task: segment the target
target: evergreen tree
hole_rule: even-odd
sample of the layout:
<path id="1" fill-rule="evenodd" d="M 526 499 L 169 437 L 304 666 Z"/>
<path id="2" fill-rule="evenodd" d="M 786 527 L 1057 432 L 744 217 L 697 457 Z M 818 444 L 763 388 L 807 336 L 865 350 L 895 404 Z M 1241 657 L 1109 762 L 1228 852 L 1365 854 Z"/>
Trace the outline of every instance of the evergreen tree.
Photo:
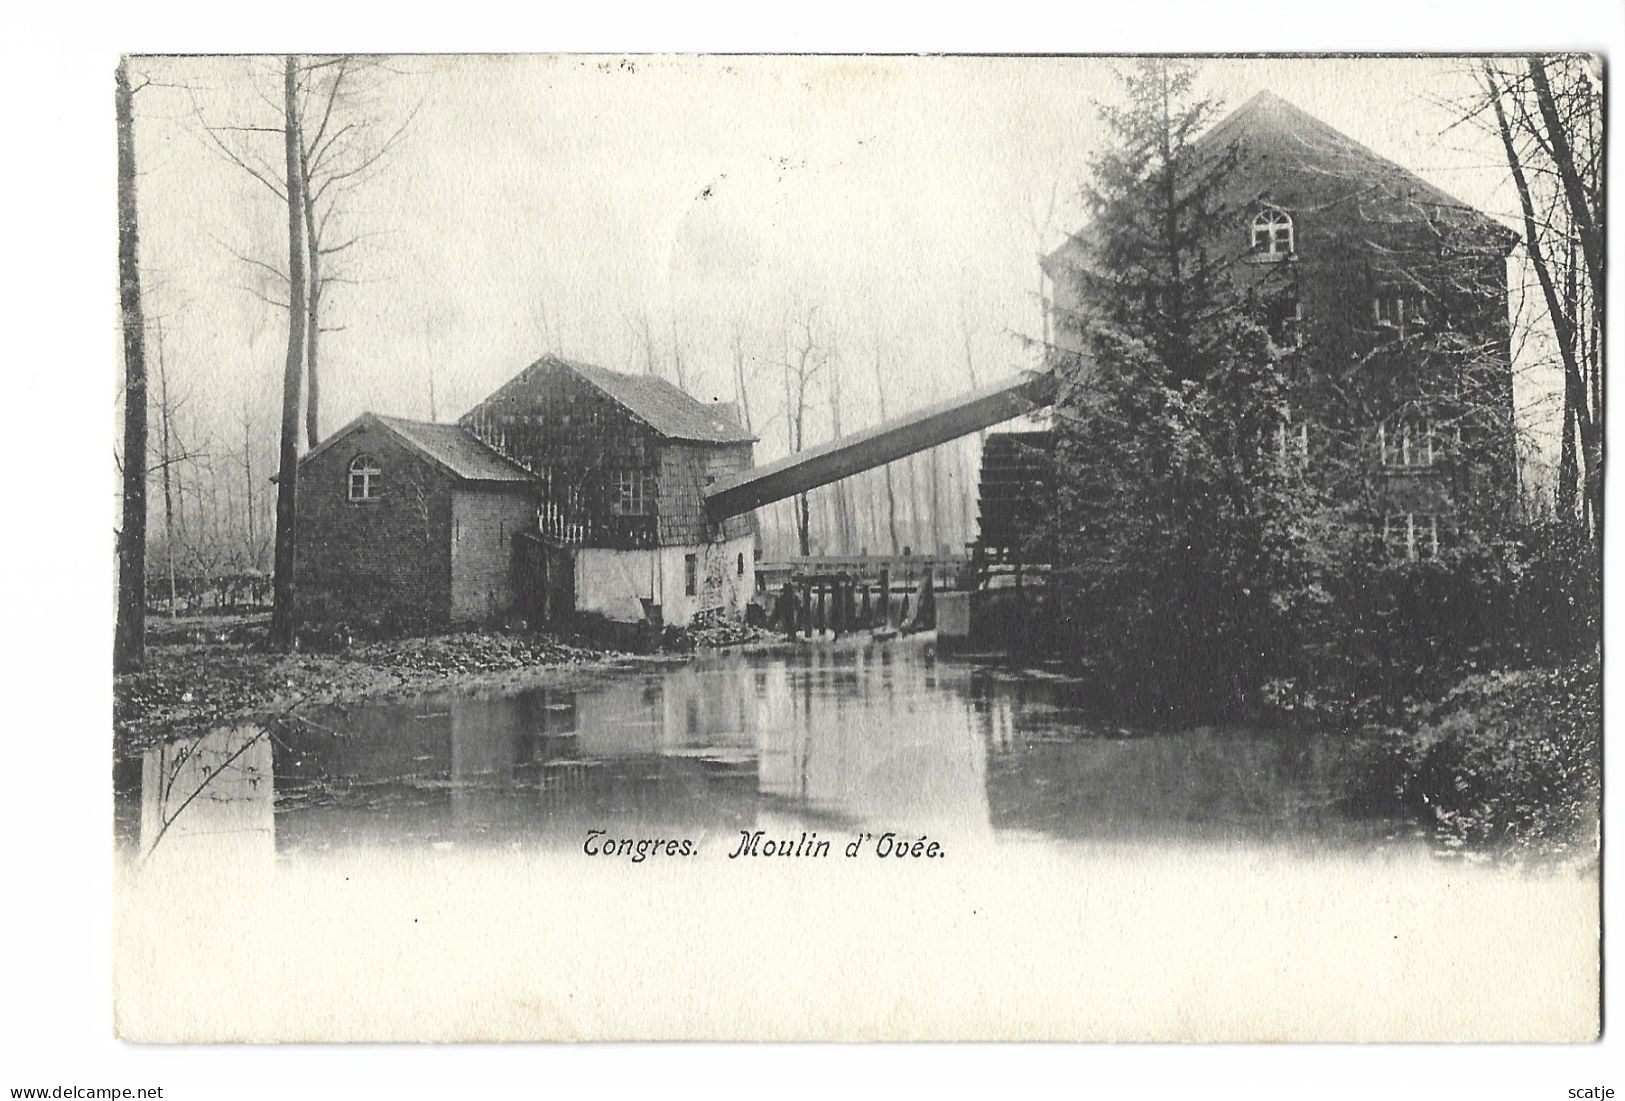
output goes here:
<path id="1" fill-rule="evenodd" d="M 1054 591 L 1062 631 L 1123 705 L 1141 710 L 1210 715 L 1250 704 L 1268 679 L 1279 674 L 1285 653 L 1309 641 L 1308 623 L 1324 604 L 1326 513 L 1306 476 L 1290 402 L 1293 351 L 1272 341 L 1269 325 L 1292 295 L 1290 279 L 1267 266 L 1242 264 L 1244 211 L 1229 204 L 1235 151 L 1217 140 L 1198 141 L 1220 108 L 1195 93 L 1193 67 L 1174 60 L 1150 58 L 1122 77 L 1122 104 L 1101 109 L 1113 139 L 1085 193 L 1092 215 L 1071 273 L 1083 309 L 1062 320 L 1062 341 L 1079 351 L 1058 356 L 1057 465 Z"/>

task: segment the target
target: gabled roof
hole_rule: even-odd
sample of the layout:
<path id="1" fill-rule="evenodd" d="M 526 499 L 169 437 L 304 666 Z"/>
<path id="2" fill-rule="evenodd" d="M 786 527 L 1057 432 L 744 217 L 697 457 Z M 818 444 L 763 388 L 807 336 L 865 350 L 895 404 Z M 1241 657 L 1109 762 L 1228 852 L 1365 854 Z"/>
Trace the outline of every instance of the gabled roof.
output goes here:
<path id="1" fill-rule="evenodd" d="M 466 429 L 458 425 L 415 421 L 370 413 L 363 414 L 330 436 L 300 459 L 301 465 L 330 448 L 362 426 L 376 426 L 392 433 L 403 443 L 460 480 L 476 482 L 531 482 L 534 476 L 481 441 Z"/>
<path id="2" fill-rule="evenodd" d="M 720 408 L 701 402 L 665 380 L 647 375 L 632 375 L 547 354 L 485 400 L 490 401 L 524 376 L 543 371 L 569 371 L 625 409 L 660 435 L 673 440 L 726 444 L 753 442 L 756 438 Z"/>
<path id="3" fill-rule="evenodd" d="M 1349 185 L 1351 194 L 1360 192 L 1364 200 L 1401 206 L 1413 213 L 1419 205 L 1459 216 L 1481 228 L 1506 237 L 1514 236 L 1508 227 L 1457 199 L 1415 173 L 1382 156 L 1268 89 L 1256 93 L 1195 141 L 1197 150 L 1214 149 L 1234 140 L 1250 152 L 1276 157 L 1293 172 L 1314 172 Z"/>
<path id="4" fill-rule="evenodd" d="M 1502 223 L 1464 203 L 1409 170 L 1389 160 L 1267 89 L 1255 94 L 1194 141 L 1198 153 L 1217 154 L 1234 142 L 1243 157 L 1234 174 L 1260 193 L 1291 189 L 1307 175 L 1329 182 L 1343 193 L 1337 201 L 1359 201 L 1362 214 L 1370 218 L 1397 221 L 1415 220 L 1424 212 L 1468 227 L 1509 250 L 1517 235 Z M 1046 270 L 1078 246 L 1088 234 L 1087 226 L 1043 258 Z"/>

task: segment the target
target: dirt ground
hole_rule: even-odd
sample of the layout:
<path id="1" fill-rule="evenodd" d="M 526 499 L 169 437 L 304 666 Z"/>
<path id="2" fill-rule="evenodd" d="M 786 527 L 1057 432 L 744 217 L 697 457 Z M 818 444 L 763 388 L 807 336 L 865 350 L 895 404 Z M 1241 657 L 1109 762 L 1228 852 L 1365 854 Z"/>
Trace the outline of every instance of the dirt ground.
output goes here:
<path id="1" fill-rule="evenodd" d="M 472 683 L 543 667 L 566 667 L 610 661 L 623 656 L 582 643 L 530 632 L 464 632 L 354 644 L 331 652 L 270 653 L 260 648 L 268 617 L 263 612 L 246 615 L 208 615 L 150 618 L 145 669 L 114 678 L 114 726 L 117 743 L 126 750 L 160 739 L 195 732 L 220 724 L 268 715 L 296 706 L 409 693 L 466 681 Z"/>
<path id="2" fill-rule="evenodd" d="M 178 618 L 149 614 L 145 669 L 114 677 L 114 730 L 121 753 L 167 738 L 200 732 L 218 725 L 265 717 L 294 707 L 410 694 L 454 685 L 496 683 L 542 669 L 585 670 L 621 662 L 670 661 L 672 656 L 639 657 L 599 646 L 588 639 L 517 630 L 469 631 L 377 641 L 357 641 L 333 648 L 278 654 L 260 648 L 270 619 L 266 611 L 184 615 Z M 671 647 L 678 651 L 747 645 L 762 636 L 738 624 L 679 633 Z"/>

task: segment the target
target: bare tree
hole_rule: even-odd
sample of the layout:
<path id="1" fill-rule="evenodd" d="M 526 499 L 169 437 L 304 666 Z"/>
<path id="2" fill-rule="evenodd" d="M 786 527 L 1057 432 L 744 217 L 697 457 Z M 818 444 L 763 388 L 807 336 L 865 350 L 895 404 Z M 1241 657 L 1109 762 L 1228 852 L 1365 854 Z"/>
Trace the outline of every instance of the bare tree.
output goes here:
<path id="1" fill-rule="evenodd" d="M 242 432 L 242 448 L 240 460 L 245 492 L 244 527 L 246 569 L 257 572 L 263 568 L 265 547 L 264 542 L 264 527 L 260 524 L 259 508 L 255 493 L 256 476 L 253 453 L 255 441 L 258 437 L 249 402 L 245 395 L 240 421 Z"/>
<path id="2" fill-rule="evenodd" d="M 1041 319 L 1042 346 L 1047 354 L 1052 342 L 1052 320 L 1049 305 L 1049 276 L 1043 261 L 1048 253 L 1049 243 L 1053 235 L 1059 191 L 1059 180 L 1053 180 L 1051 185 L 1046 203 L 1041 208 L 1037 202 L 1030 202 L 1027 211 L 1028 226 L 1033 237 L 1036 253 L 1037 298 Z M 967 356 L 969 350 L 967 336 Z"/>
<path id="3" fill-rule="evenodd" d="M 293 649 L 297 628 L 295 561 L 295 529 L 301 377 L 307 315 L 303 309 L 289 309 L 289 326 L 283 385 L 283 405 L 279 456 L 277 514 L 273 576 L 274 601 L 269 640 L 271 647 L 286 652 Z M 288 223 L 288 267 L 290 304 L 305 301 L 305 261 L 303 180 L 300 168 L 301 147 L 298 105 L 298 66 L 293 55 L 284 58 L 284 143 Z"/>
<path id="4" fill-rule="evenodd" d="M 897 504 L 892 463 L 884 465 L 884 479 L 887 508 L 887 517 L 890 554 L 895 557 L 900 550 L 897 515 Z M 887 403 L 886 398 L 887 384 L 882 363 L 882 349 L 877 335 L 875 343 L 874 368 L 877 390 L 877 408 L 881 422 L 887 420 Z"/>
<path id="5" fill-rule="evenodd" d="M 659 377 L 661 373 L 659 367 L 659 352 L 647 309 L 640 309 L 636 319 L 623 312 L 623 322 L 631 334 L 637 348 L 642 354 L 642 372 L 649 377 Z"/>
<path id="6" fill-rule="evenodd" d="M 1580 58 L 1531 58 L 1521 70 L 1504 68 L 1487 61 L 1481 64 L 1482 83 L 1519 200 L 1527 261 L 1536 276 L 1560 361 L 1564 399 L 1558 502 L 1569 515 L 1580 465 L 1584 468 L 1583 516 L 1595 537 L 1600 537 L 1603 507 L 1600 349 L 1602 341 L 1601 288 L 1604 244 L 1599 229 L 1603 215 L 1600 144 L 1601 95 Z M 1586 279 L 1577 277 L 1582 258 Z M 1554 89 L 1553 70 L 1560 80 Z"/>
<path id="7" fill-rule="evenodd" d="M 175 447 L 174 417 L 177 406 L 170 393 L 161 324 L 157 327 L 159 370 L 159 410 L 160 426 L 158 458 L 163 492 L 165 557 L 168 579 L 170 616 L 176 616 L 178 599 L 175 563 L 175 552 L 178 533 L 174 521 L 174 495 L 173 484 L 177 474 L 175 467 L 180 458 Z"/>
<path id="8" fill-rule="evenodd" d="M 818 346 L 818 307 L 810 306 L 792 322 L 787 317 L 785 328 L 785 355 L 781 363 L 786 427 L 790 451 L 797 454 L 804 449 L 806 442 L 806 421 L 809 410 L 812 385 L 828 364 L 828 358 Z M 802 557 L 810 556 L 810 512 L 808 495 L 804 492 L 798 495 L 796 505 L 796 527 L 799 552 Z"/>
<path id="9" fill-rule="evenodd" d="M 840 479 L 830 486 L 834 516 L 835 537 L 839 541 L 841 553 L 851 553 L 855 544 L 853 512 L 850 487 L 847 479 Z M 838 440 L 843 437 L 842 422 L 842 361 L 832 335 L 828 357 L 828 379 L 827 394 L 831 423 L 831 440 Z"/>
<path id="10" fill-rule="evenodd" d="M 115 74 L 119 240 L 118 245 L 119 289 L 125 368 L 121 531 L 119 541 L 119 591 L 114 653 L 115 670 L 136 670 L 144 664 L 146 523 L 147 379 L 140 271 L 132 90 L 127 59 L 121 58 Z"/>
<path id="11" fill-rule="evenodd" d="M 686 392 L 688 388 L 688 383 L 683 349 L 679 333 L 676 309 L 673 305 L 670 315 L 671 350 L 675 381 L 678 388 Z"/>
<path id="12" fill-rule="evenodd" d="M 747 432 L 754 432 L 749 390 L 746 368 L 746 355 L 741 331 L 736 324 L 732 336 L 735 399 L 738 405 L 743 425 Z"/>
<path id="13" fill-rule="evenodd" d="M 361 281 L 340 268 L 338 257 L 379 234 L 344 229 L 348 213 L 346 199 L 361 185 L 407 132 L 418 110 L 414 107 L 394 126 L 372 104 L 384 79 L 392 72 L 385 59 L 337 55 L 296 60 L 296 102 L 301 126 L 296 168 L 301 184 L 298 204 L 306 250 L 307 274 L 304 293 L 285 302 L 254 292 L 269 304 L 290 309 L 298 302 L 306 313 L 304 359 L 308 385 L 304 414 L 307 446 L 319 443 L 322 376 L 319 367 L 320 334 L 341 331 L 343 326 L 323 325 L 323 312 L 333 287 Z M 194 95 L 193 110 L 213 148 L 227 160 L 249 174 L 285 204 L 294 201 L 268 158 L 243 143 L 228 141 L 223 134 L 279 134 L 284 127 L 265 125 L 210 124 Z M 272 264 L 232 249 L 237 258 L 287 286 L 291 276 Z"/>

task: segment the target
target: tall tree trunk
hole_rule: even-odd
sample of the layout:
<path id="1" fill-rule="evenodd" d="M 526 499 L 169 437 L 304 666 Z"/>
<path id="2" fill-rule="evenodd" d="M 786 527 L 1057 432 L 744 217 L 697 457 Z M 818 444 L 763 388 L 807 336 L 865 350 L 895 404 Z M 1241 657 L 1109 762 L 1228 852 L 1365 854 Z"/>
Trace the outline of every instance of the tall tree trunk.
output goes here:
<path id="1" fill-rule="evenodd" d="M 854 542 L 854 529 L 850 488 L 847 479 L 839 479 L 831 485 L 835 517 L 835 537 L 840 543 L 839 553 L 852 554 Z M 831 419 L 831 440 L 839 440 L 843 437 L 841 410 L 842 401 L 841 366 L 839 359 L 831 357 L 829 373 L 829 404 Z"/>
<path id="2" fill-rule="evenodd" d="M 284 374 L 284 386 L 279 459 L 276 533 L 273 572 L 273 609 L 269 640 L 270 647 L 285 652 L 292 650 L 297 632 L 295 538 L 300 397 L 306 314 L 298 305 L 305 300 L 305 251 L 302 236 L 303 202 L 295 58 L 291 54 L 284 58 L 284 136 L 289 238 L 289 331 Z"/>
<path id="3" fill-rule="evenodd" d="M 161 323 L 157 328 L 160 392 L 160 448 L 159 453 L 164 504 L 164 538 L 168 580 L 170 617 L 175 619 L 178 609 L 178 599 L 175 564 L 175 530 L 172 485 L 172 467 L 174 460 L 172 424 L 171 420 L 172 410 L 167 384 L 167 368 Z"/>
<path id="4" fill-rule="evenodd" d="M 897 505 L 893 467 L 890 462 L 884 465 L 884 474 L 890 555 L 896 557 L 900 550 L 897 515 Z M 887 419 L 886 380 L 883 373 L 880 353 L 877 346 L 875 360 L 875 372 L 877 387 L 877 407 L 882 423 Z"/>
<path id="5" fill-rule="evenodd" d="M 671 317 L 671 331 L 673 366 L 676 384 L 679 389 L 687 392 L 686 369 L 678 329 L 675 307 L 673 305 Z"/>
<path id="6" fill-rule="evenodd" d="M 243 423 L 244 429 L 243 458 L 246 495 L 246 525 L 248 570 L 257 572 L 259 565 L 254 490 L 254 478 L 251 447 L 252 443 L 252 421 L 247 401 L 245 399 Z"/>
<path id="7" fill-rule="evenodd" d="M 1543 246 L 1531 192 L 1521 158 L 1518 153 L 1504 106 L 1499 82 L 1490 64 L 1486 61 L 1482 67 L 1503 147 L 1519 198 L 1525 231 L 1525 248 L 1540 285 L 1563 363 L 1566 399 L 1574 410 L 1585 474 L 1585 496 L 1599 533 L 1603 517 L 1601 494 L 1601 443 L 1596 423 L 1588 407 L 1583 368 L 1577 355 L 1573 318 L 1566 312 L 1554 280 L 1549 259 Z"/>
<path id="8" fill-rule="evenodd" d="M 931 523 L 932 545 L 929 552 L 932 556 L 940 553 L 944 542 L 943 535 L 941 493 L 941 462 L 940 447 L 933 447 L 929 453 L 930 492 L 931 498 Z"/>
<path id="9" fill-rule="evenodd" d="M 920 553 L 921 540 L 927 533 L 921 517 L 923 512 L 920 493 L 919 452 L 908 455 L 905 461 L 909 475 L 909 487 L 910 521 L 908 527 L 909 537 L 907 545 L 914 555 Z"/>
<path id="10" fill-rule="evenodd" d="M 1560 117 L 1550 85 L 1544 60 L 1532 56 L 1528 61 L 1528 68 L 1535 90 L 1539 109 L 1547 130 L 1547 145 L 1563 185 L 1569 213 L 1579 236 L 1594 297 L 1599 302 L 1604 301 L 1603 288 L 1604 243 L 1586 196 L 1564 122 Z"/>
<path id="11" fill-rule="evenodd" d="M 1557 490 L 1555 502 L 1559 520 L 1568 523 L 1574 521 L 1578 512 L 1578 466 L 1576 450 L 1576 424 L 1577 412 L 1574 407 L 1572 396 L 1565 389 L 1563 409 L 1563 417 Z"/>
<path id="12" fill-rule="evenodd" d="M 734 383 L 736 394 L 736 399 L 743 425 L 747 433 L 753 432 L 752 415 L 745 373 L 745 356 L 742 342 L 736 330 L 734 337 Z"/>
<path id="13" fill-rule="evenodd" d="M 320 272 L 320 246 L 315 217 L 315 201 L 310 192 L 307 161 L 301 140 L 298 153 L 301 188 L 299 206 L 304 224 L 306 248 L 308 256 L 308 285 L 304 296 L 308 315 L 305 338 L 306 375 L 308 390 L 306 401 L 306 429 L 307 447 L 314 448 L 320 441 L 319 415 L 320 399 L 320 378 L 318 368 L 318 349 L 320 329 L 320 303 L 322 288 Z M 296 300 L 290 298 L 290 309 Z"/>
<path id="14" fill-rule="evenodd" d="M 1575 521 L 1578 513 L 1578 457 L 1576 451 L 1576 410 L 1573 403 L 1573 394 L 1565 387 L 1563 399 L 1560 452 L 1556 505 L 1559 519 L 1565 523 Z M 1564 272 L 1564 294 L 1572 316 L 1576 318 L 1576 338 L 1584 342 L 1585 332 L 1580 317 L 1576 262 L 1576 246 L 1571 234 L 1567 243 Z"/>
<path id="15" fill-rule="evenodd" d="M 125 375 L 121 529 L 119 543 L 119 589 L 113 663 L 118 671 L 139 669 L 144 664 L 147 446 L 147 381 L 139 261 L 139 238 L 135 187 L 136 173 L 133 131 L 133 96 L 126 59 L 121 58 L 115 76 L 119 240 L 118 245 L 119 284 Z"/>

